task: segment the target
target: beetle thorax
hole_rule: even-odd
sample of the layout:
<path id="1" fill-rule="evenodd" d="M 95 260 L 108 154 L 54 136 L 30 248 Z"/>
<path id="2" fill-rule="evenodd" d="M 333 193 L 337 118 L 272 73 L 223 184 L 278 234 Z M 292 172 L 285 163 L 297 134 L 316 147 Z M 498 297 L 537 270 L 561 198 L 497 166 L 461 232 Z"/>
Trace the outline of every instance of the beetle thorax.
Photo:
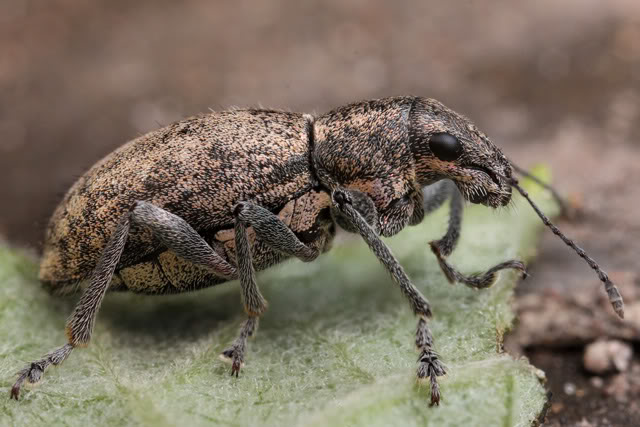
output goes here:
<path id="1" fill-rule="evenodd" d="M 401 97 L 362 102 L 339 108 L 317 118 L 314 125 L 313 160 L 315 172 L 322 185 L 331 190 L 339 187 L 361 191 L 371 198 L 378 209 L 383 209 L 391 202 L 407 193 L 407 188 L 414 185 L 415 179 L 413 156 L 408 146 L 409 130 L 409 114 L 413 98 Z"/>

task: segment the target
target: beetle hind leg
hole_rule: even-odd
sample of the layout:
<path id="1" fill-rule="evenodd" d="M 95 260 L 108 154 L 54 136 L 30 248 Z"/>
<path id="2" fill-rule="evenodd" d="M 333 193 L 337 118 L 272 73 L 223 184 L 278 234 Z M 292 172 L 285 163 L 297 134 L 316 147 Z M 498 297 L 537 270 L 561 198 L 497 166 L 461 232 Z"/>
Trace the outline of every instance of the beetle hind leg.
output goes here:
<path id="1" fill-rule="evenodd" d="M 47 367 L 51 365 L 56 366 L 63 362 L 69 355 L 74 348 L 72 344 L 67 344 L 45 355 L 42 359 L 32 363 L 18 373 L 18 378 L 15 383 L 11 388 L 10 397 L 18 400 L 19 395 L 22 384 L 25 382 L 32 384 L 37 384 L 42 378 Z"/>
<path id="2" fill-rule="evenodd" d="M 32 363 L 18 373 L 18 378 L 11 390 L 10 397 L 18 400 L 21 387 L 24 382 L 37 383 L 42 377 L 46 369 L 51 365 L 57 365 L 63 362 L 75 347 L 82 347 L 87 345 L 91 337 L 96 315 L 107 290 L 115 269 L 119 261 L 127 239 L 130 227 L 130 214 L 123 215 L 92 273 L 89 285 L 82 295 L 66 325 L 66 332 L 69 343 L 46 355 L 41 359 Z"/>
<path id="3" fill-rule="evenodd" d="M 18 373 L 18 378 L 11 390 L 11 397 L 17 400 L 23 382 L 33 383 L 41 379 L 48 366 L 61 364 L 74 348 L 87 346 L 91 338 L 96 316 L 122 254 L 128 237 L 131 223 L 135 223 L 149 228 L 165 245 L 179 256 L 191 262 L 207 267 L 224 278 L 236 278 L 236 269 L 219 256 L 185 220 L 167 211 L 148 202 L 138 201 L 131 211 L 122 216 L 91 274 L 88 286 L 83 293 L 66 325 L 68 344 L 46 355 L 41 359 L 32 363 Z"/>

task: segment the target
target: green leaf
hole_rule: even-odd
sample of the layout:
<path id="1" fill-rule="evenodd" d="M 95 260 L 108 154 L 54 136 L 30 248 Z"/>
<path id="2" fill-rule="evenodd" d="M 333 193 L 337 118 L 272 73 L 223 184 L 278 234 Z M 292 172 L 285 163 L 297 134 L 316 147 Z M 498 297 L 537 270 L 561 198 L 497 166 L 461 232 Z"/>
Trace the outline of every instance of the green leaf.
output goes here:
<path id="1" fill-rule="evenodd" d="M 66 342 L 63 327 L 77 297 L 62 299 L 49 296 L 37 283 L 35 261 L 5 246 L 0 246 L 0 424 L 19 425 L 247 425 L 380 426 L 391 425 L 530 425 L 540 414 L 547 398 L 533 366 L 499 352 L 504 332 L 510 328 L 514 316 L 508 305 L 517 278 L 515 273 L 503 272 L 494 287 L 481 291 L 447 283 L 426 243 L 443 235 L 447 225 L 447 208 L 442 208 L 419 226 L 409 228 L 388 241 L 416 285 L 433 305 L 434 318 L 431 324 L 437 349 L 451 372 L 441 380 L 443 399 L 440 407 L 429 408 L 428 388 L 415 385 L 416 353 L 413 343 L 417 320 L 397 288 L 360 239 L 343 237 L 333 250 L 309 265 L 292 261 L 259 275 L 259 285 L 271 305 L 261 321 L 257 336 L 250 341 L 245 366 L 238 379 L 229 376 L 230 368 L 218 360 L 218 354 L 231 343 L 244 317 L 236 281 L 192 294 L 156 297 L 127 294 L 109 294 L 99 314 L 95 332 L 89 348 L 76 350 L 62 366 L 49 369 L 38 389 L 23 391 L 19 403 L 8 398 L 17 369 Z M 465 273 L 481 271 L 508 258 L 532 258 L 541 223 L 530 208 L 517 196 L 512 208 L 495 211 L 474 205 L 465 212 L 461 242 L 449 261 Z M 545 192 L 536 192 L 536 198 L 546 210 L 555 209 Z"/>

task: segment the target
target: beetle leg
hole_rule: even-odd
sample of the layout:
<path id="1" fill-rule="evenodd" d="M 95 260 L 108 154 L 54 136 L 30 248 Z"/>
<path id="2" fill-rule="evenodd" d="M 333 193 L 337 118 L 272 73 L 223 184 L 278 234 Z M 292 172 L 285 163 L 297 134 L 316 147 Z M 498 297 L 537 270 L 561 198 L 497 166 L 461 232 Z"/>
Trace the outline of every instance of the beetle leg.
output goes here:
<path id="1" fill-rule="evenodd" d="M 242 285 L 245 307 L 250 316 L 243 326 L 238 337 L 230 349 L 226 350 L 220 355 L 222 359 L 232 361 L 232 373 L 237 375 L 242 366 L 246 344 L 246 339 L 253 334 L 257 326 L 258 317 L 266 308 L 266 302 L 258 290 L 255 279 L 245 226 L 236 221 L 236 245 L 238 254 L 237 261 L 238 269 L 232 266 L 213 250 L 191 226 L 182 218 L 147 202 L 138 202 L 133 212 L 136 221 L 151 228 L 155 236 L 159 238 L 163 244 L 179 256 L 188 261 L 211 268 L 215 273 L 229 279 L 239 277 Z"/>
<path id="2" fill-rule="evenodd" d="M 58 365 L 66 359 L 74 348 L 72 344 L 67 344 L 45 355 L 42 359 L 32 363 L 18 373 L 18 378 L 11 390 L 11 398 L 18 400 L 20 389 L 25 380 L 29 383 L 34 384 L 38 383 L 41 379 L 46 369 L 51 365 Z"/>
<path id="3" fill-rule="evenodd" d="M 245 309 L 250 316 L 259 316 L 266 308 L 266 302 L 260 293 L 256 283 L 249 240 L 247 235 L 246 228 L 251 226 L 259 239 L 274 249 L 307 262 L 314 260 L 319 256 L 321 250 L 305 245 L 279 217 L 266 209 L 253 203 L 247 202 L 240 202 L 234 208 L 234 214 L 236 218 L 235 227 L 236 255 L 243 295 L 243 301 Z"/>
<path id="4" fill-rule="evenodd" d="M 246 348 L 247 339 L 255 333 L 258 325 L 259 317 L 250 315 L 243 325 L 238 336 L 230 348 L 223 351 L 220 355 L 220 359 L 224 361 L 232 364 L 231 375 L 238 377 L 239 372 L 244 364 L 244 355 Z"/>
<path id="5" fill-rule="evenodd" d="M 279 217 L 268 210 L 260 206 L 250 202 L 239 202 L 234 208 L 234 213 L 241 222 L 253 228 L 257 236 L 264 242 L 274 249 L 307 262 L 315 260 L 320 254 L 319 250 L 305 245 L 283 221 Z"/>
<path id="6" fill-rule="evenodd" d="M 21 386 L 25 380 L 30 383 L 34 383 L 40 380 L 46 368 L 51 365 L 57 365 L 63 362 L 75 347 L 87 345 L 91 337 L 96 315 L 106 292 L 125 245 L 130 227 L 130 213 L 123 215 L 92 273 L 89 284 L 82 295 L 66 325 L 66 332 L 68 340 L 68 344 L 48 354 L 42 359 L 32 363 L 27 367 L 18 373 L 18 378 L 11 390 L 11 398 L 18 399 Z"/>
<path id="7" fill-rule="evenodd" d="M 246 226 L 238 217 L 239 209 L 235 208 L 234 211 L 236 218 L 234 230 L 235 232 L 236 258 L 238 269 L 238 273 L 242 291 L 242 299 L 245 310 L 249 316 L 242 327 L 238 336 L 230 348 L 224 350 L 220 355 L 220 359 L 226 362 L 230 362 L 232 365 L 231 375 L 238 377 L 239 372 L 244 364 L 244 357 L 247 338 L 253 335 L 257 326 L 259 316 L 267 309 L 267 302 L 261 294 L 257 286 L 248 236 L 246 230 Z"/>
<path id="8" fill-rule="evenodd" d="M 477 273 L 472 275 L 466 276 L 454 269 L 444 258 L 435 242 L 430 242 L 432 251 L 436 256 L 442 270 L 450 283 L 460 282 L 474 289 L 483 289 L 492 286 L 497 280 L 499 271 L 505 269 L 515 269 L 521 271 L 524 279 L 528 276 L 525 265 L 520 260 L 509 260 L 498 264 L 492 267 L 483 273 Z"/>
<path id="9" fill-rule="evenodd" d="M 237 275 L 236 269 L 211 248 L 201 236 L 182 218 L 148 202 L 138 201 L 132 213 L 133 221 L 152 230 L 153 234 L 169 249 L 182 258 L 190 262 L 210 268 L 215 274 L 228 279 L 235 279 Z"/>
<path id="10" fill-rule="evenodd" d="M 439 357 L 434 348 L 433 337 L 427 323 L 429 319 L 422 315 L 418 322 L 416 334 L 416 339 L 415 344 L 420 353 L 418 359 L 419 365 L 417 371 L 417 377 L 419 381 L 423 382 L 429 379 L 431 396 L 431 405 L 439 405 L 440 397 L 439 385 L 437 381 L 437 376 L 442 376 L 446 374 L 446 367 L 439 359 Z"/>
<path id="11" fill-rule="evenodd" d="M 449 224 L 446 234 L 440 239 L 429 243 L 432 251 L 436 257 L 443 272 L 450 283 L 460 282 L 472 288 L 480 289 L 489 287 L 495 283 L 498 271 L 505 269 L 516 269 L 522 271 L 525 278 L 527 274 L 524 264 L 518 260 L 508 260 L 492 267 L 484 273 L 467 276 L 460 273 L 445 260 L 454 250 L 459 239 L 463 209 L 463 199 L 460 192 L 452 181 L 444 180 L 435 184 L 440 186 L 435 188 L 433 193 L 425 195 L 425 211 L 429 212 L 435 210 L 450 198 Z"/>
<path id="12" fill-rule="evenodd" d="M 312 261 L 320 254 L 319 250 L 309 247 L 300 241 L 290 228 L 276 215 L 264 208 L 249 202 L 240 202 L 234 208 L 234 214 L 236 218 L 234 229 L 238 272 L 242 290 L 243 305 L 249 317 L 241 329 L 239 335 L 230 348 L 223 351 L 220 356 L 222 360 L 232 362 L 232 369 L 231 374 L 238 376 L 239 370 L 243 365 L 247 338 L 252 336 L 258 324 L 258 317 L 267 309 L 267 303 L 258 288 L 255 276 L 250 245 L 246 229 L 250 225 L 261 240 L 273 248 L 286 254 L 297 257 L 305 261 Z"/>
<path id="13" fill-rule="evenodd" d="M 378 233 L 379 231 L 378 213 L 372 199 L 365 193 L 355 190 L 350 189 L 349 192 L 352 206 L 361 214 L 369 225 Z M 344 218 L 339 211 L 332 210 L 333 220 L 344 230 L 351 233 L 356 233 L 359 231 L 353 227 L 350 221 Z"/>
<path id="14" fill-rule="evenodd" d="M 445 374 L 446 370 L 444 365 L 439 359 L 434 349 L 433 338 L 427 323 L 432 314 L 428 301 L 412 283 L 402 267 L 385 244 L 357 210 L 352 206 L 350 193 L 342 190 L 333 190 L 332 199 L 334 206 L 363 238 L 372 251 L 389 272 L 394 280 L 399 286 L 404 295 L 408 298 L 414 313 L 420 317 L 416 333 L 416 344 L 420 352 L 419 363 L 417 374 L 419 380 L 430 379 L 431 389 L 431 405 L 438 405 L 440 400 L 440 392 L 437 377 Z"/>
<path id="15" fill-rule="evenodd" d="M 259 316 L 267 309 L 267 302 L 261 294 L 258 288 L 255 276 L 255 271 L 253 266 L 251 250 L 245 224 L 236 217 L 235 228 L 236 256 L 238 269 L 238 273 L 242 290 L 242 299 L 245 310 L 249 316 Z"/>
<path id="16" fill-rule="evenodd" d="M 459 240 L 463 208 L 463 199 L 460 192 L 452 181 L 448 180 L 442 180 L 425 189 L 424 209 L 427 214 L 437 209 L 450 198 L 449 222 L 446 234 L 441 239 L 429 243 L 436 246 L 441 254 L 445 257 L 449 256 L 455 248 Z"/>
<path id="17" fill-rule="evenodd" d="M 216 253 L 211 248 L 185 220 L 147 202 L 138 201 L 132 211 L 124 215 L 106 246 L 91 276 L 88 286 L 81 297 L 66 325 L 68 344 L 36 361 L 18 373 L 18 378 L 11 391 L 11 397 L 18 399 L 20 389 L 24 381 L 35 382 L 41 378 L 46 368 L 51 365 L 57 365 L 66 359 L 73 348 L 86 346 L 90 340 L 96 316 L 125 246 L 131 223 L 149 227 L 160 241 L 177 254 L 187 260 L 210 268 L 223 277 L 234 278 L 237 270 Z"/>

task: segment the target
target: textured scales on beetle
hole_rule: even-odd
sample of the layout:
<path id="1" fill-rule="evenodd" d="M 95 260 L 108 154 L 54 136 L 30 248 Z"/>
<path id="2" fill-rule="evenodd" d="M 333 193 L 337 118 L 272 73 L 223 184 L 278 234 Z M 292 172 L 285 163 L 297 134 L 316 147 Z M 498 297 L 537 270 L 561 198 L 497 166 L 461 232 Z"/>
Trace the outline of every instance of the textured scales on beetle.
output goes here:
<path id="1" fill-rule="evenodd" d="M 495 208 L 510 203 L 512 186 L 523 194 L 548 226 L 591 265 L 604 283 L 615 311 L 622 317 L 622 298 L 607 276 L 589 256 L 566 237 L 539 211 L 512 175 L 512 166 L 500 150 L 468 120 L 435 100 L 416 97 L 394 97 L 351 104 L 317 117 L 296 113 L 257 109 L 217 112 L 190 118 L 137 138 L 101 160 L 73 185 L 53 214 L 46 235 L 39 279 L 55 294 L 84 290 L 66 326 L 68 342 L 20 371 L 10 395 L 17 400 L 23 382 L 38 383 L 48 366 L 61 364 L 75 348 L 88 345 L 99 308 L 107 290 L 128 290 L 147 294 L 187 292 L 239 278 L 242 300 L 247 316 L 235 341 L 220 356 L 232 364 L 231 373 L 237 377 L 245 358 L 247 339 L 256 333 L 259 317 L 268 307 L 257 286 L 255 273 L 292 257 L 310 262 L 329 249 L 337 226 L 361 236 L 407 298 L 418 319 L 415 342 L 419 352 L 417 378 L 430 382 L 431 404 L 439 404 L 440 394 L 437 378 L 447 372 L 436 351 L 429 325 L 432 312 L 429 302 L 414 285 L 379 236 L 392 236 L 407 226 L 420 223 L 428 213 L 450 200 L 450 224 L 444 237 L 429 244 L 448 280 L 479 289 L 492 285 L 501 269 L 526 270 L 519 260 L 506 260 L 480 275 L 464 276 L 445 261 L 458 242 L 464 200 Z"/>

